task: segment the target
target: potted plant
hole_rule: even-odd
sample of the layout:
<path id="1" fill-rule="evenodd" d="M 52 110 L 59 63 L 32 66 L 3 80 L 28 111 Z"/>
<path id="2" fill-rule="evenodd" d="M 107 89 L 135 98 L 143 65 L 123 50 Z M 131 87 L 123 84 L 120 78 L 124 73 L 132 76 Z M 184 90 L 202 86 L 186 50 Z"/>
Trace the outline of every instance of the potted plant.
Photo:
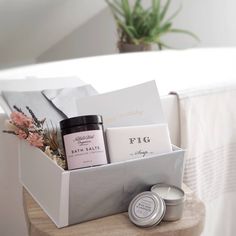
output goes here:
<path id="1" fill-rule="evenodd" d="M 164 5 L 162 5 L 163 0 L 152 0 L 151 7 L 147 8 L 144 7 L 141 0 L 136 0 L 132 6 L 128 0 L 106 0 L 106 1 L 110 8 L 116 21 L 118 30 L 119 37 L 118 46 L 120 52 L 125 52 L 142 51 L 151 50 L 152 44 L 157 44 L 159 49 L 166 48 L 171 48 L 164 43 L 161 39 L 163 35 L 170 33 L 181 33 L 189 35 L 197 40 L 199 40 L 197 36 L 191 32 L 185 30 L 173 28 L 172 20 L 177 16 L 181 9 L 180 8 L 172 15 L 168 18 L 166 17 L 171 1 L 172 0 L 166 0 Z"/>

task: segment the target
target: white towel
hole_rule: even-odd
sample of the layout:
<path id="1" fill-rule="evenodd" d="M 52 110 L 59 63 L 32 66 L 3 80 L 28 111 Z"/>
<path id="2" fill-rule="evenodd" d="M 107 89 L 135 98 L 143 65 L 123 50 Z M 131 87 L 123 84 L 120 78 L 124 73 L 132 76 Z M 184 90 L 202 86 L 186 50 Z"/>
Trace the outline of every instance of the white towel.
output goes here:
<path id="1" fill-rule="evenodd" d="M 206 206 L 206 223 L 203 235 L 212 236 L 231 236 L 235 235 L 236 229 L 236 225 L 234 222 L 236 207 L 236 84 L 229 86 L 220 86 L 212 88 L 181 91 L 175 94 L 179 96 L 180 118 L 181 142 L 181 148 L 187 149 L 184 182 L 191 187 L 204 202 Z"/>

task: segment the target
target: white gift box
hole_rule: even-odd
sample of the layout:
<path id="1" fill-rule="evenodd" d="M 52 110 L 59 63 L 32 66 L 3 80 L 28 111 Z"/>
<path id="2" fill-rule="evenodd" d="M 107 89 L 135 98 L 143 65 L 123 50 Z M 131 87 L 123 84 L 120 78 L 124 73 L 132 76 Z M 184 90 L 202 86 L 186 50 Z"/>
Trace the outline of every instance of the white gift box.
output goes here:
<path id="1" fill-rule="evenodd" d="M 110 164 L 96 167 L 67 171 L 63 170 L 39 149 L 31 146 L 25 141 L 19 141 L 19 164 L 20 180 L 22 184 L 46 213 L 59 228 L 78 223 L 122 212 L 127 211 L 129 203 L 134 196 L 140 192 L 148 190 L 154 184 L 163 182 L 180 187 L 182 182 L 184 163 L 184 151 L 173 146 L 173 152 L 148 157 L 130 160 L 123 162 Z M 9 114 L 9 107 L 3 102 L 5 111 Z M 141 120 L 147 123 L 149 120 Z M 78 81 L 78 85 L 83 83 Z M 130 124 L 133 121 L 129 120 Z"/>
<path id="2" fill-rule="evenodd" d="M 135 159 L 96 167 L 81 169 L 70 171 L 65 171 L 57 165 L 40 150 L 30 146 L 26 141 L 21 141 L 19 146 L 20 180 L 22 184 L 52 220 L 59 228 L 78 223 L 118 213 L 127 211 L 129 203 L 134 196 L 141 192 L 149 189 L 154 184 L 162 182 L 180 187 L 182 182 L 184 161 L 184 151 L 174 146 L 172 152 L 151 157 Z"/>

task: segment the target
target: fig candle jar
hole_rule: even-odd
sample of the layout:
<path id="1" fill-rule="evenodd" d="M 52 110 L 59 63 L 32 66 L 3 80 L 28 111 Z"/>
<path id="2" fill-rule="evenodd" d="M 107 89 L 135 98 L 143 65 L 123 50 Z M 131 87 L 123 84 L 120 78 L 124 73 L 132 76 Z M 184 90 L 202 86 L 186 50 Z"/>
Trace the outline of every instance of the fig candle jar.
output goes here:
<path id="1" fill-rule="evenodd" d="M 106 149 L 104 139 L 103 121 L 101 116 L 97 115 L 89 115 L 83 116 L 75 117 L 63 120 L 60 123 L 62 138 L 65 151 L 66 160 L 68 169 L 69 170 L 94 166 L 103 165 L 108 163 L 106 153 Z"/>
<path id="2" fill-rule="evenodd" d="M 166 206 L 166 210 L 165 215 L 163 219 L 165 221 L 175 221 L 181 219 L 183 213 L 185 197 L 185 194 L 183 190 L 174 186 L 169 185 L 165 184 L 156 184 L 158 185 L 154 185 L 151 189 L 151 191 L 159 195 L 164 201 Z"/>

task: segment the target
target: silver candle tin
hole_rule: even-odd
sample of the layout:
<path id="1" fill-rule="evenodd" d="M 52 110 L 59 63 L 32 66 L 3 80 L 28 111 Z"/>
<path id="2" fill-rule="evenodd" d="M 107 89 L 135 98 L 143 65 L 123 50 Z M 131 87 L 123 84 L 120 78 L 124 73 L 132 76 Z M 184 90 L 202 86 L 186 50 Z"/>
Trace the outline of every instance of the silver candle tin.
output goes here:
<path id="1" fill-rule="evenodd" d="M 158 194 L 164 201 L 166 206 L 166 209 L 165 214 L 163 218 L 163 221 L 176 221 L 182 218 L 183 213 L 185 198 L 185 194 L 183 190 L 177 187 L 171 185 L 163 184 L 156 184 L 151 188 L 151 192 Z M 162 195 L 158 193 L 158 188 L 160 188 L 161 187 L 168 187 L 173 188 L 179 192 L 180 196 L 178 199 L 168 199 L 164 197 L 166 196 L 160 196 Z"/>
<path id="2" fill-rule="evenodd" d="M 153 192 L 149 191 L 147 191 L 137 195 L 131 202 L 129 205 L 128 212 L 129 217 L 132 223 L 133 223 L 138 226 L 143 227 L 152 227 L 158 225 L 164 217 L 166 208 L 163 199 Z"/>

